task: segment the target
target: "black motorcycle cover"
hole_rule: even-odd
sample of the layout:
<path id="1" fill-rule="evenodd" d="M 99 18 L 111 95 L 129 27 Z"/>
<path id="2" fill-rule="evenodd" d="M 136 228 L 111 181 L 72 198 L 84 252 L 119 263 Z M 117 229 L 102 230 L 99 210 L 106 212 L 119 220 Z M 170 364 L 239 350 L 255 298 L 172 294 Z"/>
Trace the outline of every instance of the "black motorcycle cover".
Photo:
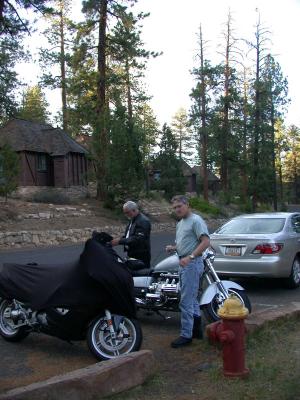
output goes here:
<path id="1" fill-rule="evenodd" d="M 54 307 L 90 306 L 101 309 L 107 308 L 113 313 L 131 317 L 135 317 L 135 307 L 132 276 L 123 263 L 119 261 L 116 253 L 109 247 L 92 238 L 87 240 L 79 261 L 66 264 L 29 264 L 25 265 L 15 264 L 4 264 L 0 269 L 0 293 L 7 298 L 14 298 L 30 305 L 32 309 L 39 310 Z"/>

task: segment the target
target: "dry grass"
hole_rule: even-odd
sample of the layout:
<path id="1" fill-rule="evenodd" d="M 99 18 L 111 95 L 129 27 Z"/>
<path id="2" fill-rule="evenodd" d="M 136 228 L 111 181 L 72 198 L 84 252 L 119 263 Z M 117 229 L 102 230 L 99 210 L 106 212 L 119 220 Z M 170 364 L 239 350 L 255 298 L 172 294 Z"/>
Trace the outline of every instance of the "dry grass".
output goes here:
<path id="1" fill-rule="evenodd" d="M 201 347 L 202 361 L 209 361 L 213 367 L 205 371 L 200 372 L 192 361 L 190 352 L 183 352 L 180 360 L 177 356 L 173 365 L 169 363 L 168 372 L 162 365 L 164 361 L 160 359 L 161 372 L 145 384 L 130 391 L 110 398 L 110 400 L 152 400 L 156 399 L 169 400 L 280 400 L 300 400 L 300 319 L 291 319 L 270 324 L 247 339 L 247 365 L 250 369 L 250 376 L 246 379 L 232 379 L 224 378 L 222 374 L 220 356 L 217 351 L 210 349 L 207 343 L 200 344 L 194 347 L 195 352 L 199 352 Z"/>

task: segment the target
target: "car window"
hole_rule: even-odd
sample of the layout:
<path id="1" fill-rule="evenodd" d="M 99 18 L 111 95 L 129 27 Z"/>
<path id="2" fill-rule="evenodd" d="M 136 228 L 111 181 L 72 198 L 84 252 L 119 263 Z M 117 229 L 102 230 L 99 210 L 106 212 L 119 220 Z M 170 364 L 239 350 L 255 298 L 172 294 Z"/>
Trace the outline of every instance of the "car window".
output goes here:
<path id="1" fill-rule="evenodd" d="M 253 234 L 276 233 L 282 230 L 285 223 L 285 218 L 237 218 L 230 221 L 218 229 L 215 233 L 220 234 Z"/>
<path id="2" fill-rule="evenodd" d="M 298 233 L 300 233 L 300 215 L 294 215 L 296 216 L 292 216 L 291 221 L 293 230 Z"/>

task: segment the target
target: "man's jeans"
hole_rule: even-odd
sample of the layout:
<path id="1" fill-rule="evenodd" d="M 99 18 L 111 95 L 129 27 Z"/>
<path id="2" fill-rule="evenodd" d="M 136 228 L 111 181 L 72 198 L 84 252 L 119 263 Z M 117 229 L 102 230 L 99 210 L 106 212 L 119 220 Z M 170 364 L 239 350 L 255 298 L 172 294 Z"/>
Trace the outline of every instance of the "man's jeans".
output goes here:
<path id="1" fill-rule="evenodd" d="M 194 316 L 200 316 L 200 308 L 198 300 L 199 281 L 202 274 L 204 266 L 203 262 L 202 257 L 198 257 L 193 260 L 185 267 L 179 267 L 179 274 L 181 293 L 180 305 L 179 305 L 181 312 L 181 333 L 180 335 L 186 338 L 191 338 L 193 329 Z"/>

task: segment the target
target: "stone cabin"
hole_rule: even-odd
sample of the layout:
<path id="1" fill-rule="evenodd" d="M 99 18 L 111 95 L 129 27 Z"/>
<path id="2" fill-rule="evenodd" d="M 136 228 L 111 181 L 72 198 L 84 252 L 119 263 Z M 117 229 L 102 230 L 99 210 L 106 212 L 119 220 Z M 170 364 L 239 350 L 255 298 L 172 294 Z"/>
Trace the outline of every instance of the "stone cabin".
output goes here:
<path id="1" fill-rule="evenodd" d="M 21 166 L 21 170 L 19 178 L 19 187 L 48 187 L 57 188 L 84 187 L 87 183 L 87 157 L 88 151 L 73 139 L 64 131 L 46 124 L 16 118 L 9 121 L 0 128 L 0 145 L 6 143 L 8 144 L 19 154 Z"/>

